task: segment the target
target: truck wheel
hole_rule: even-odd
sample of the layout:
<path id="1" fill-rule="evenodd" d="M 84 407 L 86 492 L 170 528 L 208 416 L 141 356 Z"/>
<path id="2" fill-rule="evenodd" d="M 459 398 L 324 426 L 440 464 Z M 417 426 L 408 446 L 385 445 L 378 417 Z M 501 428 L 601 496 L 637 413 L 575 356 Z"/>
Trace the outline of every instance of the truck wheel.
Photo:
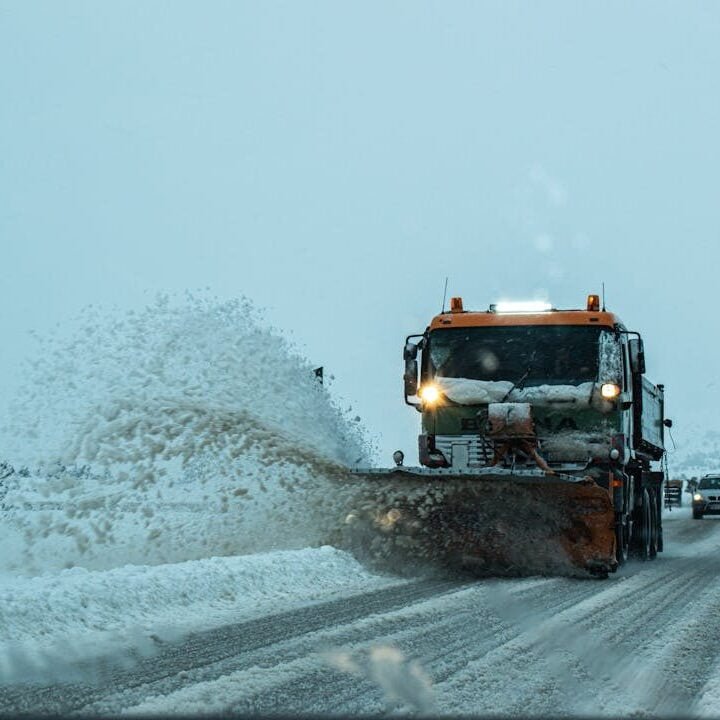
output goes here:
<path id="1" fill-rule="evenodd" d="M 703 518 L 703 514 L 701 511 L 697 511 L 693 510 L 693 519 L 701 519 Z"/>

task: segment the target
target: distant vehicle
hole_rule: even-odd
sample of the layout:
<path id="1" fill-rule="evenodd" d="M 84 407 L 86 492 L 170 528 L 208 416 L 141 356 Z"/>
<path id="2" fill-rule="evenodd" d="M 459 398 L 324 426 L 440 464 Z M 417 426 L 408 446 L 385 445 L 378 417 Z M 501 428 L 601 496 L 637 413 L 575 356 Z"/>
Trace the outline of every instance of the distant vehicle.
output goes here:
<path id="1" fill-rule="evenodd" d="M 720 514 L 720 475 L 716 474 L 714 475 L 706 475 L 700 479 L 693 495 L 692 505 L 693 519 L 700 519 L 707 514 Z"/>

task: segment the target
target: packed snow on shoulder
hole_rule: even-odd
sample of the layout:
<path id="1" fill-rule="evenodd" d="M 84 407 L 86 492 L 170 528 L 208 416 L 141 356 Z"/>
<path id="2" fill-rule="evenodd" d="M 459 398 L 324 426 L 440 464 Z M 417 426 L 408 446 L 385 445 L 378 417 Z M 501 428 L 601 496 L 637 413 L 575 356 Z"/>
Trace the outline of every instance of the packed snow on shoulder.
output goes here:
<path id="1" fill-rule="evenodd" d="M 2 509 L 0 577 L 80 566 L 89 569 L 106 569 L 131 563 L 144 565 L 321 545 L 346 509 L 346 467 L 369 461 L 370 450 L 359 424 L 334 404 L 327 390 L 315 378 L 312 366 L 276 331 L 263 326 L 261 318 L 248 301 L 225 302 L 189 295 L 178 301 L 163 296 L 141 312 L 108 312 L 89 307 L 82 315 L 73 334 L 42 339 L 26 374 L 26 382 L 11 411 L 0 438 L 4 461 L 16 469 L 0 481 Z"/>
<path id="2" fill-rule="evenodd" d="M 133 655 L 152 654 L 163 641 L 177 639 L 186 633 L 281 612 L 320 600 L 334 599 L 402 582 L 371 575 L 348 554 L 328 546 L 294 551 L 280 551 L 236 557 L 220 557 L 159 566 L 126 566 L 104 571 L 90 571 L 78 567 L 50 575 L 17 579 L 9 586 L 0 585 L 0 682 L 66 680 L 101 672 L 94 662 L 103 658 L 104 664 L 127 664 Z"/>

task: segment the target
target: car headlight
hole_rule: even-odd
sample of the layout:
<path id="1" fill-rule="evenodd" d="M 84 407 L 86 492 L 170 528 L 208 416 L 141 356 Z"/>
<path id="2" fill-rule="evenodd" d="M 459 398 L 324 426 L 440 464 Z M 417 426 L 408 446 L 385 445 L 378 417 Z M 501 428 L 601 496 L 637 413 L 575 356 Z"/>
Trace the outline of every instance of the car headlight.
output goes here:
<path id="1" fill-rule="evenodd" d="M 702 494 L 698 493 L 695 493 L 693 496 L 693 500 L 697 501 L 701 501 L 704 499 Z"/>

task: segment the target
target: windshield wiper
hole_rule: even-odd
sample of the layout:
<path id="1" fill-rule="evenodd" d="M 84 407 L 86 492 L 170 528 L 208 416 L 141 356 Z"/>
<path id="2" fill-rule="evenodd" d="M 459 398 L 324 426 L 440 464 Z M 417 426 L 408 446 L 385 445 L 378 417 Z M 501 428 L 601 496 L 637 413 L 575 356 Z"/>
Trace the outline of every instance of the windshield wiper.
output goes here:
<path id="1" fill-rule="evenodd" d="M 505 395 L 501 401 L 502 403 L 506 402 L 511 393 L 517 388 L 521 388 L 522 390 L 522 385 L 525 381 L 529 375 L 532 369 L 536 354 L 537 353 L 533 352 L 530 358 L 528 366 L 525 372 L 518 380 L 514 382 L 512 386 Z"/>

